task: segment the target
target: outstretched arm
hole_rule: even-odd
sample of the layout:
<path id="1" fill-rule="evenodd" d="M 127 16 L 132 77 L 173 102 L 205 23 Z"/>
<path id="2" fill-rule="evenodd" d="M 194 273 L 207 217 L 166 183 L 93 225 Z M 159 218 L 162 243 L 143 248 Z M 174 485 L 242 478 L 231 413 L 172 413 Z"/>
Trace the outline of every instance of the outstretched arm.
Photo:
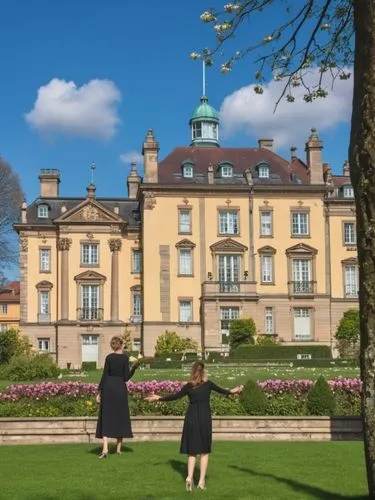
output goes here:
<path id="1" fill-rule="evenodd" d="M 224 395 L 237 394 L 241 392 L 243 387 L 244 386 L 237 386 L 234 388 L 230 389 L 226 389 L 221 387 L 210 381 L 210 386 L 211 390 Z"/>
<path id="2" fill-rule="evenodd" d="M 160 401 L 165 402 L 177 400 L 187 395 L 188 393 L 188 384 L 185 384 L 181 389 L 181 390 L 176 393 L 162 397 L 157 395 L 153 395 L 147 398 L 146 399 L 150 401 Z"/>

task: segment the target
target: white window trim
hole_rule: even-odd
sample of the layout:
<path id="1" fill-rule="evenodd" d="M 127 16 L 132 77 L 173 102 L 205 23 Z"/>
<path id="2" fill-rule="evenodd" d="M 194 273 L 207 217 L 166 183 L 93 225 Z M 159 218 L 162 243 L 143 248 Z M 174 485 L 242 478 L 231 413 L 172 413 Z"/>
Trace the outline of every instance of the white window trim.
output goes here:
<path id="1" fill-rule="evenodd" d="M 224 235 L 237 235 L 240 233 L 239 224 L 239 210 L 219 210 L 219 234 Z M 223 227 L 226 226 L 226 230 L 225 227 Z M 231 229 L 232 226 L 232 231 Z"/>
<path id="2" fill-rule="evenodd" d="M 92 265 L 99 265 L 99 244 L 97 243 L 81 243 L 81 265 L 85 265 L 89 266 Z M 96 258 L 96 262 L 93 262 L 93 253 L 92 251 L 93 247 L 97 247 Z M 84 258 L 85 256 L 85 247 L 89 247 L 88 254 L 88 260 L 86 263 Z"/>
<path id="3" fill-rule="evenodd" d="M 189 248 L 180 248 L 178 252 L 178 272 L 179 276 L 192 276 L 193 274 L 193 249 Z M 184 255 L 189 256 L 183 264 L 182 255 Z M 185 264 L 188 263 L 188 265 L 184 269 Z"/>
<path id="4" fill-rule="evenodd" d="M 269 167 L 266 165 L 262 165 L 258 167 L 258 177 L 261 178 L 269 178 Z"/>
<path id="5" fill-rule="evenodd" d="M 194 170 L 192 165 L 184 165 L 183 168 L 183 177 L 186 178 L 193 178 L 194 174 Z"/>
<path id="6" fill-rule="evenodd" d="M 233 177 L 233 167 L 229 165 L 223 165 L 220 167 L 221 177 L 224 178 L 229 178 Z"/>
<path id="7" fill-rule="evenodd" d="M 38 218 L 40 219 L 44 218 L 48 218 L 48 205 L 44 204 L 40 204 L 39 206 L 38 204 Z"/>
<path id="8" fill-rule="evenodd" d="M 301 212 L 293 211 L 291 215 L 291 222 L 292 236 L 308 236 L 309 234 L 310 227 L 309 214 L 308 212 Z M 306 218 L 306 231 L 302 233 L 301 229 L 304 224 L 302 224 L 302 218 Z M 297 231 L 295 231 L 294 222 L 294 218 L 297 217 Z"/>
<path id="9" fill-rule="evenodd" d="M 356 239 L 356 230 L 355 223 L 353 222 L 344 222 L 343 227 L 344 225 L 344 244 L 347 245 L 352 245 L 352 246 L 357 244 Z M 347 232 L 345 228 L 350 227 L 349 231 Z M 347 236 L 349 236 L 348 240 Z"/>
<path id="10" fill-rule="evenodd" d="M 193 320 L 193 304 L 192 300 L 186 300 L 182 299 L 180 300 L 179 301 L 179 322 L 182 323 L 191 323 Z"/>

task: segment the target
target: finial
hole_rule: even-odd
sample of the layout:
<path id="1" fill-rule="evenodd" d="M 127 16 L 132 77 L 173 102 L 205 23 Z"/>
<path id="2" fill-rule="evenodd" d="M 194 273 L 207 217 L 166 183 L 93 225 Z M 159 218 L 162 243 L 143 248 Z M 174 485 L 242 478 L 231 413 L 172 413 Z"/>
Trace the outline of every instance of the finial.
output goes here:
<path id="1" fill-rule="evenodd" d="M 136 162 L 133 160 L 131 163 L 131 171 L 136 172 Z"/>
<path id="2" fill-rule="evenodd" d="M 91 180 L 90 182 L 93 186 L 94 182 L 94 175 L 96 167 L 96 166 L 95 162 L 92 162 L 90 166 L 91 172 Z"/>
<path id="3" fill-rule="evenodd" d="M 311 138 L 315 138 L 314 139 L 318 138 L 318 136 L 317 131 L 315 127 L 312 127 L 311 130 Z"/>
<path id="4" fill-rule="evenodd" d="M 203 58 L 202 61 L 202 96 L 205 96 L 206 94 L 206 78 L 205 71 L 206 65 L 205 58 Z"/>

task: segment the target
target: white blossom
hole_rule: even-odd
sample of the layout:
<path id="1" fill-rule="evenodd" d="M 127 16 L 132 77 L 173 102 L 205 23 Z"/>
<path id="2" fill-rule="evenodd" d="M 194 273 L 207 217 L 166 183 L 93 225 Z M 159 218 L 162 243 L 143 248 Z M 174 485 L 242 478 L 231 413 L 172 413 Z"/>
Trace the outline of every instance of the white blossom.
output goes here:
<path id="1" fill-rule="evenodd" d="M 200 54 L 196 52 L 192 52 L 190 55 L 190 57 L 192 60 L 196 60 L 200 58 L 201 56 Z"/>
<path id="2" fill-rule="evenodd" d="M 216 18 L 212 12 L 206 11 L 200 16 L 201 21 L 207 23 L 216 21 Z"/>

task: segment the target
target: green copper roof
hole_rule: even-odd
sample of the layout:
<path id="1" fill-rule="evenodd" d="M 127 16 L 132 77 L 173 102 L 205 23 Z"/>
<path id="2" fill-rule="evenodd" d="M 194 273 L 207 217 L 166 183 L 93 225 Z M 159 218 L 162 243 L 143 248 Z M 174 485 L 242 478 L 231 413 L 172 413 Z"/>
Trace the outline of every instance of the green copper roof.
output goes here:
<path id="1" fill-rule="evenodd" d="M 192 115 L 191 120 L 195 121 L 198 120 L 205 119 L 218 121 L 219 119 L 219 114 L 213 107 L 208 104 L 208 99 L 206 96 L 202 96 L 201 99 L 201 104 L 195 108 L 195 109 Z"/>

